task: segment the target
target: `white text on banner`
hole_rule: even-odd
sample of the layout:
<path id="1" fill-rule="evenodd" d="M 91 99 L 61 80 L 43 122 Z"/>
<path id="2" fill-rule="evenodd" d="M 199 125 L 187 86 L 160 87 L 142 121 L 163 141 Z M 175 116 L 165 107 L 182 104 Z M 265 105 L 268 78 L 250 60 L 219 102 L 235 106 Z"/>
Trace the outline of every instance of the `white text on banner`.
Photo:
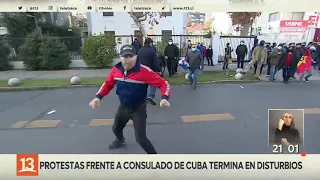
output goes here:
<path id="1" fill-rule="evenodd" d="M 175 5 L 171 5 L 171 9 L 174 13 L 174 11 L 189 12 L 195 12 L 196 10 L 195 11 L 195 6 L 193 5 L 188 5 L 190 6 L 186 5 L 177 5 L 179 6 Z"/>
<path id="2" fill-rule="evenodd" d="M 108 5 L 97 5 L 96 10 L 97 8 L 97 12 L 128 12 L 132 9 L 131 8 L 129 4 L 110 4 Z"/>
<path id="3" fill-rule="evenodd" d="M 62 6 L 58 6 L 58 12 L 85 12 L 85 8 L 82 4 L 81 6 L 75 5 L 60 5 Z"/>
<path id="4" fill-rule="evenodd" d="M 27 6 L 27 12 L 57 12 L 57 6 L 53 5 L 36 4 L 32 6 L 32 5 Z"/>
<path id="5" fill-rule="evenodd" d="M 153 5 L 149 4 L 131 4 L 131 8 L 133 12 L 155 12 L 162 11 L 160 10 L 164 7 L 160 4 L 151 4 Z"/>
<path id="6" fill-rule="evenodd" d="M 0 175 L 2 177 L 14 180 L 13 172 L 16 172 L 16 176 L 38 176 L 44 178 L 52 178 L 59 179 L 63 178 L 84 179 L 100 179 L 104 178 L 115 179 L 151 179 L 155 180 L 159 179 L 185 179 L 190 180 L 195 178 L 203 180 L 211 180 L 213 175 L 218 179 L 255 179 L 259 178 L 264 180 L 281 178 L 300 179 L 305 179 L 320 178 L 319 168 L 320 155 L 308 155 L 304 156 L 298 155 L 229 155 L 176 155 L 100 155 L 74 155 L 70 154 L 66 155 L 32 154 L 19 154 L 17 155 L 0 155 L 2 163 L 0 165 L 1 170 Z"/>

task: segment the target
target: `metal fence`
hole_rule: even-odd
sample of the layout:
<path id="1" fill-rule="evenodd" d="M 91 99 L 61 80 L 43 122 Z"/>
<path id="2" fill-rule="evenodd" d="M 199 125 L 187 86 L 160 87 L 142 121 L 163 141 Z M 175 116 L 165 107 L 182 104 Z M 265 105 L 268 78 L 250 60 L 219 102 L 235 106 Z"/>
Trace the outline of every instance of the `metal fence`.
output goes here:
<path id="1" fill-rule="evenodd" d="M 242 39 L 248 47 L 249 51 L 253 47 L 256 36 L 221 36 L 219 44 L 219 61 L 223 61 L 224 51 L 227 43 L 230 43 L 231 47 L 235 50 L 239 44 Z M 186 44 L 188 40 L 195 44 L 202 43 L 207 47 L 213 43 L 211 38 L 201 35 L 172 35 L 171 38 L 175 44 L 179 47 L 180 51 L 180 55 L 186 54 L 183 51 Z M 57 38 L 66 45 L 70 55 L 71 59 L 74 60 L 82 59 L 81 53 L 81 49 L 85 41 L 86 37 L 55 37 Z M 26 42 L 26 38 L 14 38 L 8 39 L 4 38 L 0 40 L 3 41 L 11 47 L 10 58 L 15 61 L 19 50 L 18 47 Z M 126 44 L 131 44 L 136 36 L 133 35 L 118 35 L 114 36 L 115 40 L 115 51 L 119 51 L 120 47 Z M 154 43 L 161 42 L 165 39 L 169 39 L 167 37 L 164 38 L 162 35 L 149 35 L 150 38 L 153 39 Z M 234 50 L 232 54 L 233 59 L 236 60 L 236 55 Z M 247 56 L 246 60 L 249 58 Z"/>
<path id="2" fill-rule="evenodd" d="M 237 47 L 240 43 L 243 40 L 248 49 L 248 54 L 245 58 L 245 62 L 249 60 L 249 53 L 254 44 L 255 39 L 257 39 L 257 36 L 220 36 L 219 54 L 218 61 L 220 62 L 224 61 L 224 57 L 226 45 L 228 43 L 230 43 L 231 48 L 234 50 L 231 55 L 233 61 L 236 61 L 236 49 Z"/>
<path id="3" fill-rule="evenodd" d="M 180 50 L 183 50 L 188 40 L 192 41 L 190 42 L 192 43 L 199 44 L 197 43 L 202 43 L 207 46 L 211 45 L 212 41 L 211 42 L 211 38 L 207 38 L 206 36 L 200 35 L 171 35 L 171 36 L 169 39 L 171 38 L 173 41 L 173 43 L 177 45 Z M 132 43 L 135 37 L 134 35 L 128 35 L 126 36 L 115 36 L 115 40 L 117 43 L 117 49 L 123 45 Z M 169 37 L 165 37 L 161 35 L 148 35 L 148 37 L 152 39 L 155 45 L 158 42 L 167 41 Z M 180 55 L 184 54 L 182 53 L 184 52 L 180 51 Z"/>

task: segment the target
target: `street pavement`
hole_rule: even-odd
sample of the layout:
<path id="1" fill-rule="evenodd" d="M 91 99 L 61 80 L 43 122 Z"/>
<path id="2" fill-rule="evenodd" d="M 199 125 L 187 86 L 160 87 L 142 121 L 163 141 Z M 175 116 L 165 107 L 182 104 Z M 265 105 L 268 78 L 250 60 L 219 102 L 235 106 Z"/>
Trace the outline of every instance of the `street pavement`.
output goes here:
<path id="1" fill-rule="evenodd" d="M 268 147 L 268 108 L 276 109 L 281 108 L 301 108 L 306 109 L 304 135 L 304 150 L 308 153 L 320 153 L 320 143 L 319 136 L 320 118 L 319 120 L 320 109 L 308 109 L 320 107 L 318 99 L 320 86 L 320 82 L 314 81 L 306 84 L 290 83 L 292 84 L 268 83 L 234 84 L 222 84 L 200 85 L 198 89 L 192 90 L 188 85 L 173 86 L 171 102 L 171 109 L 162 109 L 158 106 L 148 105 L 148 118 L 147 133 L 159 153 L 170 154 L 210 154 L 221 153 L 225 154 L 242 153 L 272 153 L 272 149 Z M 100 109 L 90 109 L 87 104 L 94 96 L 97 88 L 72 88 L 41 91 L 7 92 L 0 92 L 0 153 L 56 153 L 139 154 L 144 153 L 135 140 L 133 127 L 129 124 L 124 131 L 128 145 L 123 148 L 111 151 L 108 149 L 108 145 L 114 138 L 111 127 L 113 117 L 119 103 L 114 91 L 104 98 Z"/>

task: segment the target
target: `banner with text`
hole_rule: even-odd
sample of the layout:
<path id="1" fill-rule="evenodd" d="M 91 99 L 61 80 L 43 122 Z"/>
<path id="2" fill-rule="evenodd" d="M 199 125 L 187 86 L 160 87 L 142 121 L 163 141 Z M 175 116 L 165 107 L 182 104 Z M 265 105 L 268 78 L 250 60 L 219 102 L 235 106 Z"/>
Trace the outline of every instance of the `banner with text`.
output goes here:
<path id="1" fill-rule="evenodd" d="M 60 179 L 92 179 L 138 179 L 142 180 L 171 179 L 199 179 L 203 180 L 215 178 L 220 179 L 233 179 L 237 180 L 245 178 L 268 179 L 282 178 L 299 179 L 305 179 L 320 178 L 320 166 L 318 166 L 320 159 L 320 155 L 301 155 L 297 154 L 285 155 L 278 154 L 268 155 L 193 155 L 180 155 L 176 154 L 172 155 L 104 155 L 97 154 L 87 155 L 33 154 L 21 154 L 15 155 L 0 155 L 1 163 L 0 177 L 4 179 L 20 179 L 20 176 L 33 176 L 33 178 Z"/>
<path id="2" fill-rule="evenodd" d="M 308 21 L 306 20 L 281 20 L 280 23 L 280 33 L 305 33 L 308 29 Z"/>

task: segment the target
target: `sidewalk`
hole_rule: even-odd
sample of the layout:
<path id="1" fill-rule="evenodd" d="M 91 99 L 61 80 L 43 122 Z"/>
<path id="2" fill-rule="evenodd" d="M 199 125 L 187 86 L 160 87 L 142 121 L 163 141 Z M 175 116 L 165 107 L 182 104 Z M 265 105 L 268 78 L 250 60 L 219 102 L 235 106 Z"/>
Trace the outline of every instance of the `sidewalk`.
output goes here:
<path id="1" fill-rule="evenodd" d="M 11 78 L 19 78 L 20 80 L 27 79 L 66 79 L 70 78 L 74 76 L 77 76 L 81 78 L 102 77 L 106 77 L 110 71 L 110 69 L 69 69 L 71 70 L 51 71 L 30 71 L 20 70 L 6 71 L 0 72 L 0 80 L 8 80 Z M 222 71 L 222 66 L 223 65 L 219 64 L 213 67 L 211 66 L 206 66 L 204 67 L 204 71 Z M 310 79 L 311 81 L 316 80 L 320 80 L 320 73 L 314 70 L 313 75 Z M 234 74 L 236 69 L 237 69 L 236 64 L 229 64 L 230 74 Z M 264 68 L 264 69 L 261 76 L 260 75 L 260 79 L 264 81 L 268 81 L 268 77 L 264 76 L 266 75 L 266 68 Z M 276 75 L 277 82 L 278 81 L 282 81 L 282 71 L 279 71 Z M 184 70 L 179 68 L 179 72 L 183 73 L 187 72 Z M 252 69 L 251 72 L 253 71 Z"/>
<path id="2" fill-rule="evenodd" d="M 70 78 L 74 76 L 77 76 L 81 78 L 100 77 L 106 77 L 110 71 L 110 69 L 68 69 L 70 70 L 50 71 L 32 71 L 18 70 L 6 71 L 0 72 L 0 80 L 7 80 L 11 78 L 19 78 L 20 80 L 27 79 L 65 79 Z M 211 67 L 205 66 L 204 71 L 222 71 L 222 65 L 217 65 L 213 67 Z M 231 71 L 235 71 L 236 67 L 234 66 L 230 66 Z M 188 71 L 182 70 L 184 69 L 179 69 L 179 72 L 183 73 Z"/>

